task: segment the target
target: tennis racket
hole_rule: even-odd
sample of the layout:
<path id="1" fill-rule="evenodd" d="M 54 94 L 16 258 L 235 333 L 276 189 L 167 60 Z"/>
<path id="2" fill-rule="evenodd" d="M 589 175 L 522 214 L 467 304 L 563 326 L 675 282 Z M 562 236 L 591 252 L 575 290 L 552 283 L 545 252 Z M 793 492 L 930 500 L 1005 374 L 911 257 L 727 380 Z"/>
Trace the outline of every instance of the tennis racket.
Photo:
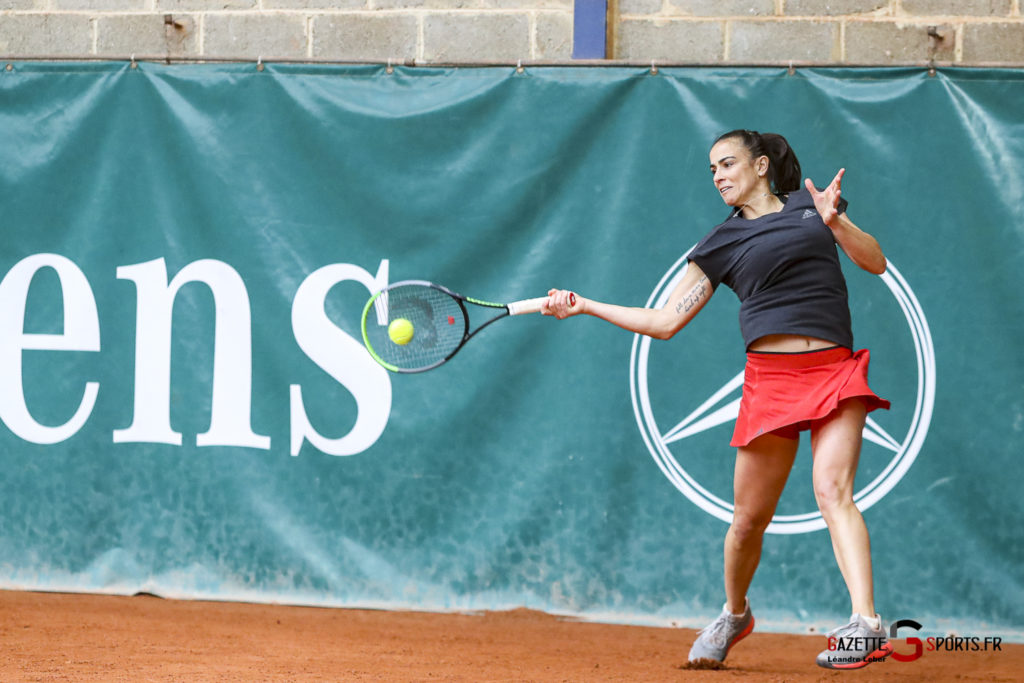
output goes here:
<path id="1" fill-rule="evenodd" d="M 504 304 L 485 301 L 461 295 L 437 284 L 418 280 L 408 280 L 394 283 L 374 294 L 364 306 L 361 325 L 364 343 L 372 357 L 385 368 L 395 373 L 417 373 L 436 368 L 452 358 L 471 338 L 496 321 L 509 316 L 540 312 L 547 296 Z M 497 314 L 470 331 L 470 317 L 466 304 L 496 310 Z"/>

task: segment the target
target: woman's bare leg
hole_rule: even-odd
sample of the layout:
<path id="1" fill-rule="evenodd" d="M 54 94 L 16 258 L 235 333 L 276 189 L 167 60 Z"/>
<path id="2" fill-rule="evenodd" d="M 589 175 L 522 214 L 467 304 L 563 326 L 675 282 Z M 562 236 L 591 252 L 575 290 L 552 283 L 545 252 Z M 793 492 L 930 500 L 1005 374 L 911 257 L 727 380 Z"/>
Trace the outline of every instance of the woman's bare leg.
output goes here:
<path id="1" fill-rule="evenodd" d="M 747 593 L 760 559 L 764 532 L 773 516 L 795 458 L 799 441 L 765 433 L 746 446 L 738 449 L 734 477 L 734 518 L 726 535 L 724 547 L 724 563 L 725 585 L 728 609 L 735 614 L 744 613 Z"/>
<path id="2" fill-rule="evenodd" d="M 873 582 L 869 536 L 864 520 L 853 499 L 854 480 L 859 460 L 863 429 L 866 417 L 865 405 L 858 399 L 843 401 L 833 414 L 812 428 L 813 483 L 816 500 L 830 533 L 836 560 L 850 594 L 852 611 L 870 618 L 874 617 Z"/>

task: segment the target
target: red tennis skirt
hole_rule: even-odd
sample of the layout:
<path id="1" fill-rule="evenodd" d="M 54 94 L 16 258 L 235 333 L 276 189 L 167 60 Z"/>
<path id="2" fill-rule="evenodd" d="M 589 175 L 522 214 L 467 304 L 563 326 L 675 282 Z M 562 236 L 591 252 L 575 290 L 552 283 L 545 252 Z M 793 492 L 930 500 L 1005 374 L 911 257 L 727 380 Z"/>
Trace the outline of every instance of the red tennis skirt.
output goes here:
<path id="1" fill-rule="evenodd" d="M 748 352 L 741 403 L 730 446 L 745 446 L 762 434 L 771 433 L 794 439 L 799 437 L 799 432 L 812 428 L 814 422 L 827 417 L 836 409 L 840 401 L 850 398 L 862 398 L 868 411 L 890 408 L 890 402 L 873 393 L 867 382 L 870 353 L 865 349 L 854 352 L 844 347 L 834 347 L 803 353 L 770 353 Z"/>

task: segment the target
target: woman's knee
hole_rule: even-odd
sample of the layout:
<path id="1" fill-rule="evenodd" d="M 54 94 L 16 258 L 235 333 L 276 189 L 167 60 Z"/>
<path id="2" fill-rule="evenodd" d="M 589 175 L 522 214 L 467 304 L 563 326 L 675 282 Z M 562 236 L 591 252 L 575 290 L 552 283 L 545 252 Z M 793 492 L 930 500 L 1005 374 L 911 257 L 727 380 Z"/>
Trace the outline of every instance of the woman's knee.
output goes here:
<path id="1" fill-rule="evenodd" d="M 819 509 L 827 519 L 829 515 L 843 510 L 854 505 L 852 488 L 845 483 L 829 479 L 814 482 L 814 494 Z"/>
<path id="2" fill-rule="evenodd" d="M 745 513 L 737 510 L 734 514 L 730 529 L 734 541 L 742 545 L 755 541 L 760 541 L 771 521 L 771 514 Z"/>

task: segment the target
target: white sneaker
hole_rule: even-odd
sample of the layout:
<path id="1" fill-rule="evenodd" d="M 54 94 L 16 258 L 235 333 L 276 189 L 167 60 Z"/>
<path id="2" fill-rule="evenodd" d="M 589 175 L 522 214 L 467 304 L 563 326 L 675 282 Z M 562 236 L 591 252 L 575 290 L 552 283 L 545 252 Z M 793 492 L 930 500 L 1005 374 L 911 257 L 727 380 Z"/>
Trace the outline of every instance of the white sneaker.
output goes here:
<path id="1" fill-rule="evenodd" d="M 696 640 L 691 647 L 688 658 L 691 663 L 700 660 L 710 660 L 714 662 L 723 662 L 731 647 L 753 631 L 755 622 L 748 600 L 744 614 L 740 616 L 733 615 L 726 606 L 721 614 L 709 625 L 700 631 Z"/>

